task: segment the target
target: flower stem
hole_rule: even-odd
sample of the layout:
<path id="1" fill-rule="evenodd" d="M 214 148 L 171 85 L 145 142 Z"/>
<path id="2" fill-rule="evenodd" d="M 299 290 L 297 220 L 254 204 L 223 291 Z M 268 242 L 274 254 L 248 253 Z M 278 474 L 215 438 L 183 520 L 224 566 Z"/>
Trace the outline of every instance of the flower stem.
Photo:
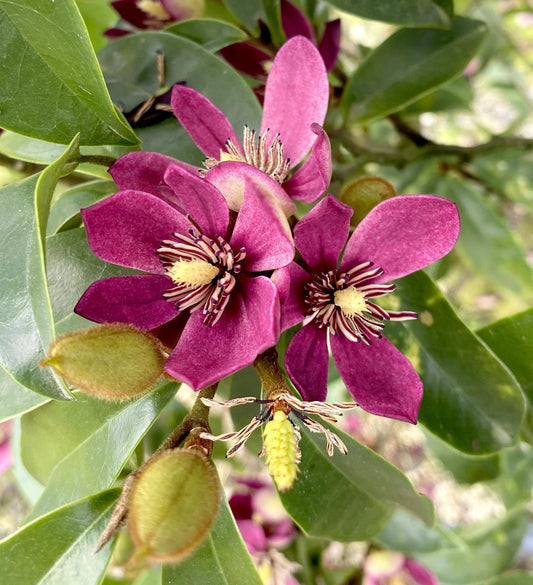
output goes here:
<path id="1" fill-rule="evenodd" d="M 266 395 L 266 399 L 273 399 L 278 393 L 292 393 L 286 382 L 285 378 L 278 362 L 278 355 L 274 346 L 261 354 L 257 357 L 253 364 L 259 375 Z"/>

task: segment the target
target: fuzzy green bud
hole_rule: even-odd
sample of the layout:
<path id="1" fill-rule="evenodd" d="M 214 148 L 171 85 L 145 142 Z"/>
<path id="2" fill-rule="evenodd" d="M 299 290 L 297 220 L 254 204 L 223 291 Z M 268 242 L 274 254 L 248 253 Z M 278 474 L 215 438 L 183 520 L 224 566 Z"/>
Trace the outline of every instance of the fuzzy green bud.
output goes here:
<path id="1" fill-rule="evenodd" d="M 278 410 L 274 414 L 272 419 L 266 425 L 263 432 L 263 443 L 267 466 L 270 474 L 280 491 L 287 491 L 292 487 L 299 471 L 298 465 L 301 456 L 298 444 L 298 436 L 296 430 L 287 416 L 282 410 Z"/>
<path id="2" fill-rule="evenodd" d="M 361 177 L 347 184 L 342 190 L 340 196 L 340 200 L 351 207 L 354 211 L 351 221 L 352 226 L 358 225 L 367 214 L 378 204 L 383 201 L 396 195 L 394 187 L 387 181 L 378 177 Z"/>

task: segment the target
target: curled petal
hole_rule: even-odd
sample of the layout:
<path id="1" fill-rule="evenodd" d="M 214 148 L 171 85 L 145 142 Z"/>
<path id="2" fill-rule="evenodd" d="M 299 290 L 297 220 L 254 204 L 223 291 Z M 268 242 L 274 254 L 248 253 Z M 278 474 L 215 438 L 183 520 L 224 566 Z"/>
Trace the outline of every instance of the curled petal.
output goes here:
<path id="1" fill-rule="evenodd" d="M 304 285 L 312 279 L 311 275 L 296 263 L 292 262 L 290 264 L 275 271 L 271 278 L 278 290 L 280 301 L 280 330 L 283 331 L 303 321 L 304 317 L 304 313 L 308 308 L 304 301 Z"/>
<path id="2" fill-rule="evenodd" d="M 377 415 L 401 420 L 415 424 L 423 394 L 422 382 L 408 359 L 386 338 L 372 339 L 372 345 L 368 346 L 360 342 L 353 342 L 340 335 L 330 335 L 330 343 L 333 357 L 342 378 L 348 390 L 356 402 L 366 411 Z"/>
<path id="3" fill-rule="evenodd" d="M 285 157 L 289 158 L 293 167 L 297 165 L 309 151 L 315 139 L 311 126 L 312 123 L 323 124 L 327 110 L 329 95 L 329 84 L 323 60 L 315 46 L 305 37 L 297 36 L 286 42 L 278 52 L 267 80 L 265 92 L 264 111 L 261 128 L 261 134 L 270 129 L 270 141 L 278 132 L 284 148 Z"/>

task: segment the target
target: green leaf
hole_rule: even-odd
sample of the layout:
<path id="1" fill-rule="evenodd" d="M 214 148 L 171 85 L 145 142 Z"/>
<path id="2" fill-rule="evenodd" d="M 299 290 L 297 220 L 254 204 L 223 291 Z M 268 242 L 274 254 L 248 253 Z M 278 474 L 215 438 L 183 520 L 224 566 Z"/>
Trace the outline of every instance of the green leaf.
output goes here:
<path id="1" fill-rule="evenodd" d="M 267 21 L 263 7 L 262 0 L 247 0 L 244 2 L 241 0 L 223 0 L 223 4 L 236 19 L 241 22 L 250 33 L 254 36 L 259 36 L 260 31 L 259 26 L 259 19 L 263 20 L 263 23 Z"/>
<path id="2" fill-rule="evenodd" d="M 473 88 L 469 81 L 463 77 L 459 77 L 446 83 L 435 91 L 426 94 L 406 107 L 400 114 L 405 115 L 418 115 L 425 112 L 436 112 L 460 109 L 466 110 L 471 107 L 474 96 Z"/>
<path id="3" fill-rule="evenodd" d="M 511 291 L 529 303 L 533 302 L 533 268 L 527 263 L 525 249 L 521 246 L 512 230 L 487 196 L 485 192 L 470 183 L 449 177 L 439 183 L 438 192 L 453 200 L 458 206 L 461 219 L 461 232 L 457 246 L 468 265 L 486 277 L 491 284 L 506 292 Z"/>
<path id="4" fill-rule="evenodd" d="M 46 516 L 28 525 L 0 543 L 0 582 L 12 585 L 98 585 L 102 579 L 111 555 L 111 545 L 106 546 L 99 554 L 92 554 L 100 534 L 103 530 L 111 514 L 113 506 L 119 494 L 119 490 L 110 490 L 61 508 Z"/>
<path id="5" fill-rule="evenodd" d="M 64 504 L 110 487 L 116 479 L 137 445 L 157 418 L 161 411 L 176 393 L 177 387 L 174 382 L 166 382 L 157 386 L 155 390 L 133 402 L 117 404 L 111 404 L 79 395 L 76 403 L 51 403 L 23 417 L 21 450 L 23 460 L 29 472 L 39 466 L 43 469 L 43 458 L 49 467 L 55 457 L 58 462 L 51 470 L 44 493 L 26 520 L 32 520 Z M 30 457 L 33 463 L 29 464 Z"/>
<path id="6" fill-rule="evenodd" d="M 410 27 L 427 27 L 446 28 L 450 26 L 450 18 L 453 13 L 453 0 L 447 0 L 442 1 L 434 0 L 328 0 L 329 3 L 336 7 L 361 17 Z"/>
<path id="7" fill-rule="evenodd" d="M 484 23 L 466 18 L 457 17 L 451 30 L 424 30 L 402 29 L 395 33 L 369 54 L 349 80 L 344 91 L 341 104 L 345 114 L 350 120 L 365 122 L 397 111 L 411 102 L 430 92 L 459 74 L 479 49 L 487 30 Z"/>
<path id="8" fill-rule="evenodd" d="M 533 484 L 533 448 L 529 445 L 525 443 L 521 443 L 516 447 L 502 452 L 501 457 L 502 474 L 496 481 L 491 484 L 499 493 L 506 507 L 510 509 L 517 505 L 529 501 Z"/>
<path id="9" fill-rule="evenodd" d="M 336 452 L 332 457 L 328 457 L 323 436 L 312 433 L 302 426 L 300 446 L 303 458 L 299 465 L 301 472 L 292 489 L 279 495 L 289 514 L 307 534 L 345 542 L 368 539 L 378 533 L 389 519 L 395 507 L 400 507 L 416 515 L 430 525 L 433 521 L 433 508 L 430 500 L 425 496 L 417 494 L 407 478 L 397 469 L 376 453 L 335 428 L 325 424 L 343 440 L 348 450 L 347 456 Z"/>
<path id="10" fill-rule="evenodd" d="M 29 390 L 17 382 L 2 368 L 0 368 L 0 422 L 6 420 L 33 409 L 45 403 L 48 399 L 42 395 Z"/>
<path id="11" fill-rule="evenodd" d="M 9 55 L 9 66 L 4 67 L 0 82 L 0 126 L 10 130 L 47 141 L 68 144 L 76 133 L 80 133 L 80 144 L 88 145 L 109 144 L 139 144 L 136 136 L 111 102 L 85 27 L 74 0 L 63 0 L 59 2 L 40 0 L 26 0 L 20 3 L 7 0 L 0 0 L 0 54 Z"/>
<path id="12" fill-rule="evenodd" d="M 101 2 L 96 2 L 93 0 L 75 0 L 84 21 L 86 28 L 95 51 L 97 51 L 107 44 L 108 41 L 104 35 L 105 31 L 116 23 L 118 16 L 116 12 L 107 1 Z"/>
<path id="13" fill-rule="evenodd" d="M 262 581 L 257 572 L 240 534 L 223 491 L 222 492 L 220 507 L 214 526 L 210 534 L 204 542 L 193 554 L 177 565 L 163 565 L 161 585 L 188 585 L 204 583 L 211 585 L 261 585 Z"/>
<path id="14" fill-rule="evenodd" d="M 287 39 L 282 25 L 280 0 L 262 0 L 266 19 L 272 40 L 272 43 L 276 46 L 281 46 Z"/>
<path id="15" fill-rule="evenodd" d="M 533 575 L 529 572 L 521 571 L 516 571 L 510 572 L 503 575 L 495 578 L 488 581 L 484 581 L 481 585 L 533 585 Z"/>
<path id="16" fill-rule="evenodd" d="M 533 361 L 531 357 L 533 353 L 533 308 L 529 310 L 500 320 L 485 327 L 477 332 L 479 336 L 507 366 L 511 370 L 524 391 L 529 403 L 533 405 Z"/>
<path id="17" fill-rule="evenodd" d="M 154 95 L 158 95 L 178 82 L 185 82 L 211 100 L 228 117 L 238 135 L 246 123 L 254 129 L 260 126 L 261 108 L 253 92 L 236 72 L 228 64 L 199 45 L 189 40 L 167 32 L 143 32 L 118 39 L 100 52 L 99 59 L 113 100 L 128 112 Z M 177 133 L 179 126 L 175 118 L 158 125 L 140 129 L 139 135 L 143 141 L 143 150 L 148 150 L 149 137 L 154 133 L 159 133 L 161 126 L 169 131 L 163 139 L 173 144 L 166 147 L 161 139 L 162 152 L 169 154 L 168 148 L 172 148 L 172 156 L 183 151 L 186 162 L 199 163 L 203 157 L 185 132 Z M 158 53 L 165 57 L 165 86 L 161 88 L 158 80 L 157 61 Z M 190 153 L 194 154 L 194 160 L 190 160 Z"/>
<path id="18" fill-rule="evenodd" d="M 396 284 L 402 308 L 418 312 L 419 320 L 401 324 L 414 335 L 419 345 L 420 372 L 424 383 L 424 397 L 420 412 L 419 419 L 429 430 L 460 451 L 480 455 L 490 453 L 512 445 L 515 441 L 524 413 L 524 400 L 516 380 L 492 352 L 460 319 L 433 281 L 423 270 L 399 280 Z"/>
<path id="19" fill-rule="evenodd" d="M 175 23 L 164 30 L 166 32 L 178 35 L 188 39 L 200 45 L 205 49 L 214 53 L 227 46 L 234 43 L 243 41 L 248 37 L 241 29 L 229 23 L 214 19 L 191 19 Z"/>
<path id="20" fill-rule="evenodd" d="M 18 383 L 47 397 L 62 400 L 70 400 L 70 395 L 50 370 L 41 370 L 38 365 L 47 347 L 55 337 L 45 266 L 44 241 L 50 203 L 57 182 L 77 150 L 77 138 L 60 158 L 41 173 L 0 190 L 0 231 L 3 237 L 2 246 L 5 256 L 3 268 L 4 276 L 0 290 L 2 301 L 0 308 L 0 363 Z"/>

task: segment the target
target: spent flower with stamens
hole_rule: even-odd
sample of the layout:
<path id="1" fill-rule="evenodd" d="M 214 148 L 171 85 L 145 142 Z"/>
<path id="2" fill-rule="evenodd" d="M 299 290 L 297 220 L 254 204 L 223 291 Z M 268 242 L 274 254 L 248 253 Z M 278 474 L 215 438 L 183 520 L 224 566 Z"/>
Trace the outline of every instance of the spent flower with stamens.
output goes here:
<path id="1" fill-rule="evenodd" d="M 408 360 L 382 334 L 386 322 L 417 318 L 415 313 L 408 311 L 389 311 L 376 304 L 373 300 L 394 291 L 395 286 L 387 282 L 420 269 L 439 259 L 449 252 L 456 242 L 459 231 L 459 220 L 456 206 L 446 199 L 427 195 L 398 196 L 380 203 L 362 221 L 348 240 L 352 209 L 328 195 L 295 226 L 295 244 L 302 257 L 301 265 L 294 262 L 276 272 L 273 277 L 280 291 L 282 331 L 299 323 L 304 325 L 292 339 L 287 350 L 285 364 L 290 377 L 305 400 L 326 400 L 329 357 L 328 344 L 341 377 L 354 400 L 364 409 L 371 413 L 416 423 L 423 390 L 420 378 Z"/>

